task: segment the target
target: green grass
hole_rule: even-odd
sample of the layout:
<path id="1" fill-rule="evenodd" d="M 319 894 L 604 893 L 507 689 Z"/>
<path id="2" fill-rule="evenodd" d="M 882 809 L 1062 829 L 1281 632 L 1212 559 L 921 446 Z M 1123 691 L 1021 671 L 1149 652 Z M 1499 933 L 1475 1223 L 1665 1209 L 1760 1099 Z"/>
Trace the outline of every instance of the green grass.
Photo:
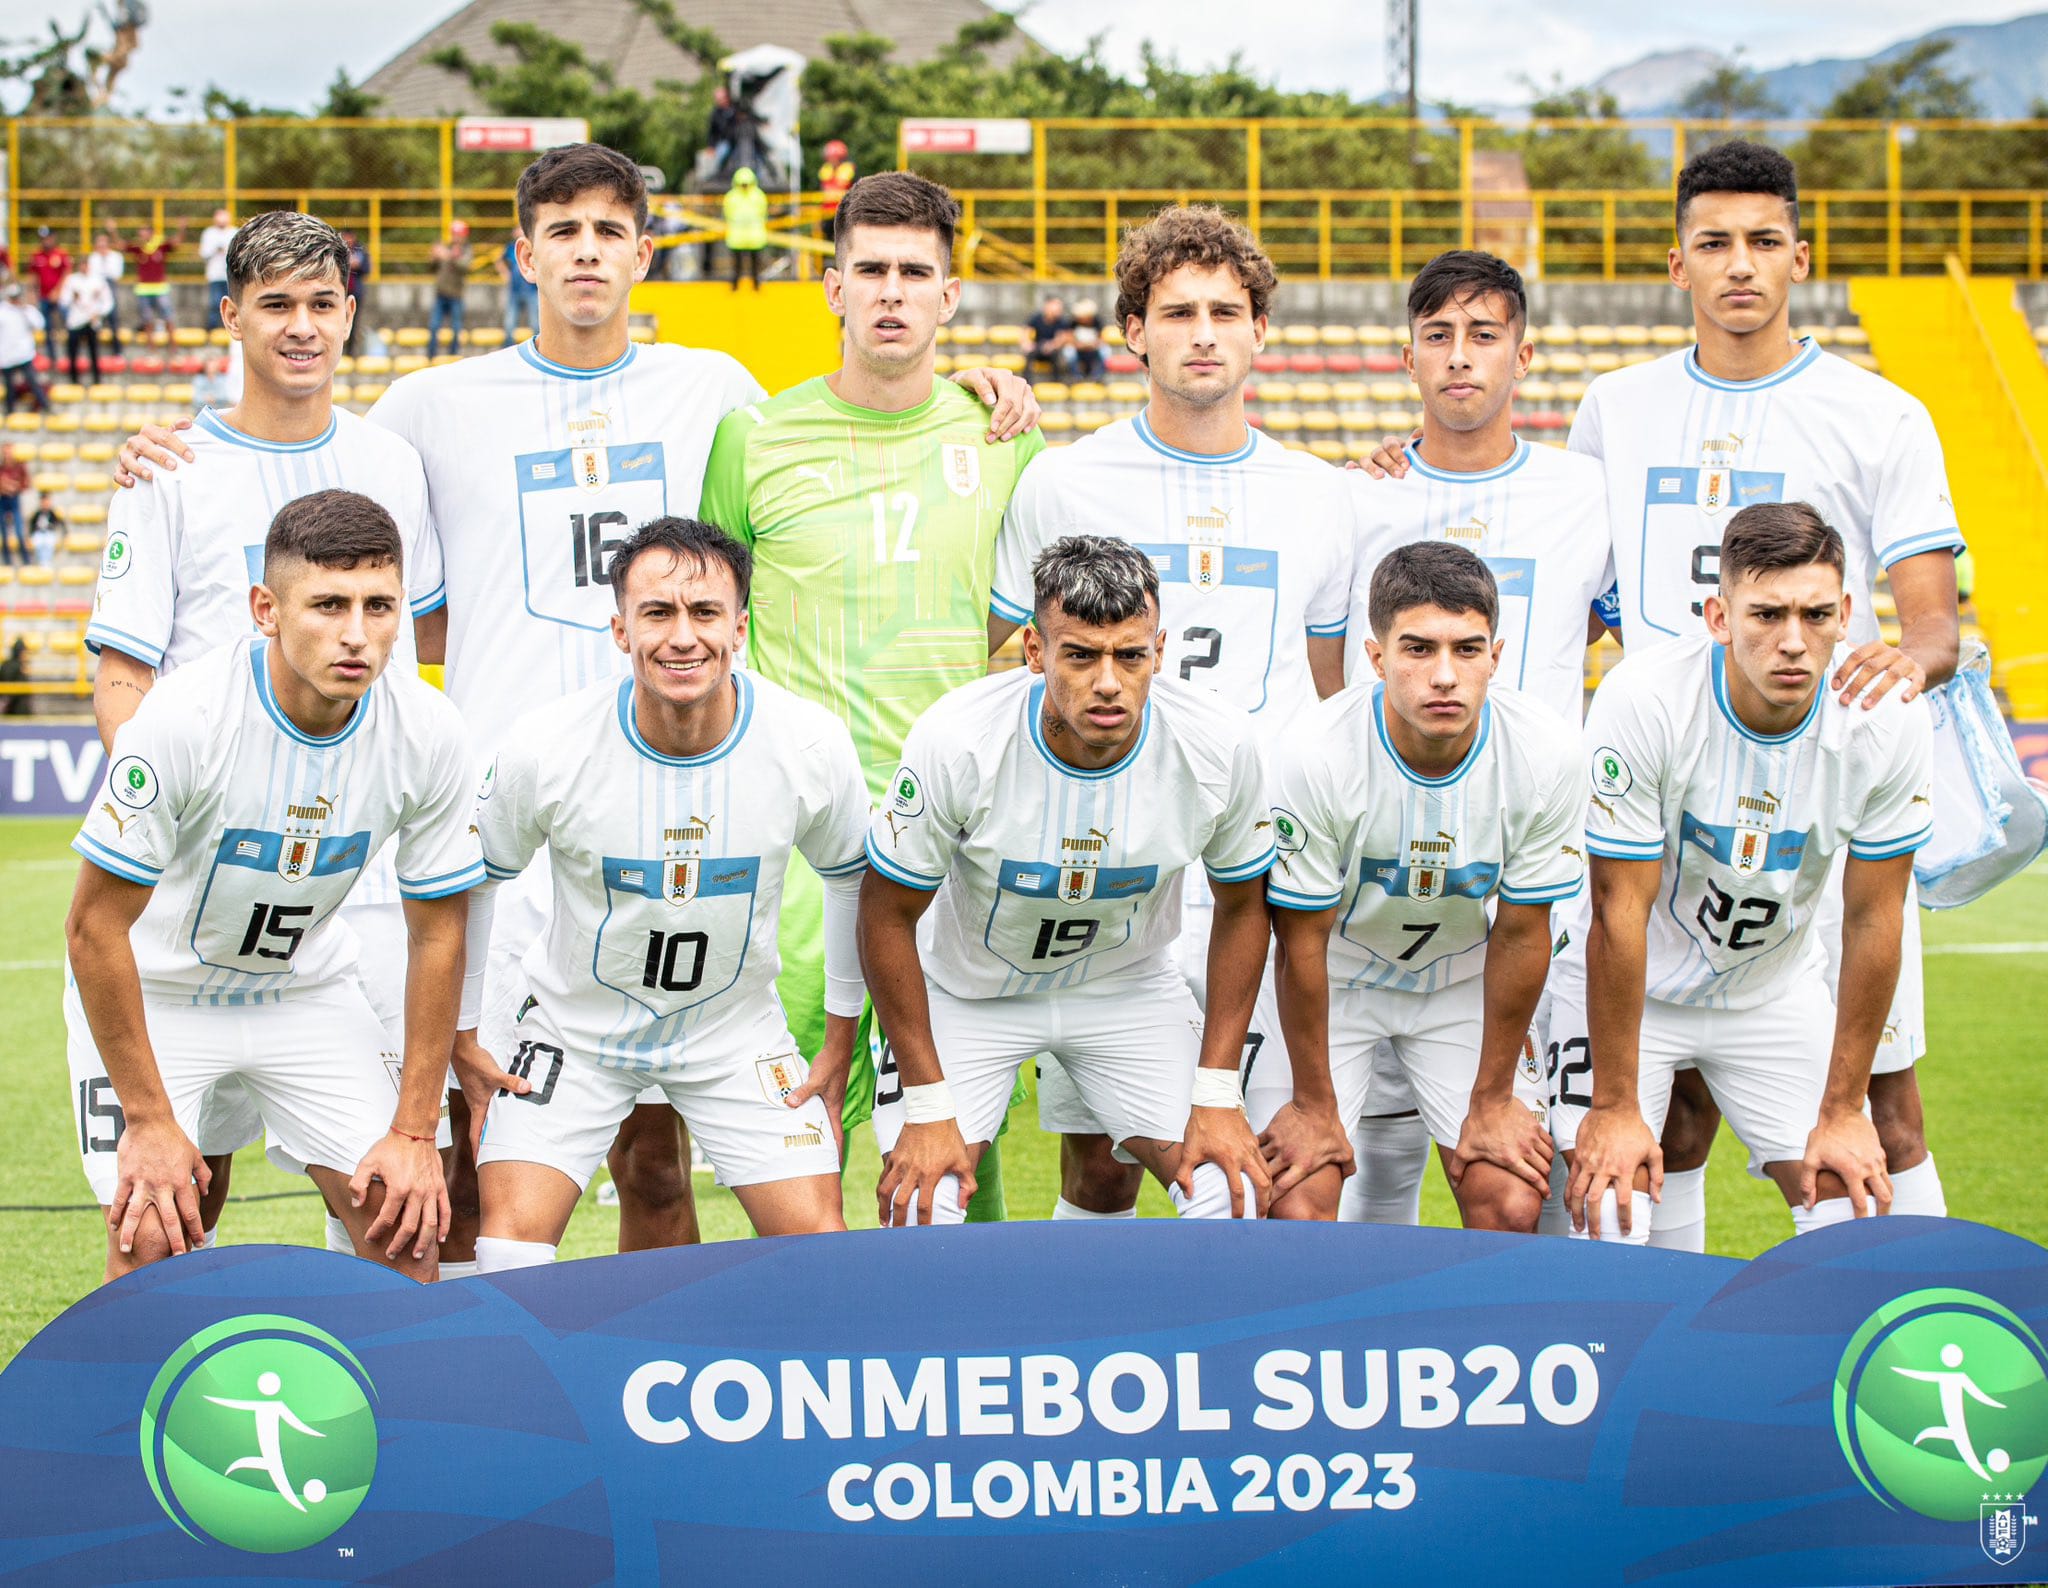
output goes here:
<path id="1" fill-rule="evenodd" d="M 11 1101 L 9 1166 L 0 1219 L 0 1364 L 11 1358 L 34 1332 L 97 1283 L 104 1256 L 104 1230 L 78 1167 L 60 1018 L 61 922 L 77 866 L 66 848 L 74 826 L 64 821 L 19 819 L 0 823 L 0 1092 Z M 1963 912 L 1925 916 L 1931 1054 L 1921 1073 L 1932 1140 L 1953 1213 L 2048 1242 L 2048 1200 L 2041 1196 L 2034 1153 L 2048 1098 L 2048 953 L 1981 955 L 1940 952 L 1954 946 L 2048 941 L 2048 867 L 2040 867 Z M 257 1146 L 237 1158 L 223 1242 L 321 1242 L 322 1211 L 306 1182 L 272 1169 Z M 1710 1245 L 1718 1253 L 1749 1257 L 1791 1233 L 1776 1190 L 1746 1176 L 1742 1150 L 1724 1130 L 1709 1168 Z M 1050 1212 L 1057 1188 L 1057 1142 L 1035 1129 L 1035 1110 L 1027 1103 L 1016 1111 L 1003 1155 L 1011 1216 L 1040 1218 Z M 561 1251 L 565 1258 L 603 1254 L 615 1249 L 617 1212 L 598 1205 L 594 1186 L 571 1223 Z M 845 1189 L 849 1223 L 872 1227 L 878 1163 L 871 1132 L 857 1132 Z M 700 1219 L 707 1241 L 743 1238 L 748 1228 L 734 1198 L 698 1177 Z M 1425 1186 L 1424 1221 L 1455 1226 L 1455 1209 L 1439 1172 Z M 1148 1183 L 1140 1211 L 1167 1214 L 1166 1198 Z"/>

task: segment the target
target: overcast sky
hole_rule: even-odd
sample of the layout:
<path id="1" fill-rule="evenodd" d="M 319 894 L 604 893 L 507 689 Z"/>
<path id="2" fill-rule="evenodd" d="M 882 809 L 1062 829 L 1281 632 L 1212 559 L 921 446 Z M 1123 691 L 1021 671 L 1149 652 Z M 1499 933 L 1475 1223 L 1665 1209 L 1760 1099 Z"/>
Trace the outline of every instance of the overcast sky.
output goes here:
<path id="1" fill-rule="evenodd" d="M 1767 67 L 1824 56 L 1858 56 L 1943 23 L 2002 19 L 2044 9 L 2044 0 L 1957 0 L 1936 12 L 1921 0 L 1725 0 L 1713 7 L 1654 6 L 1638 0 L 1422 0 L 1421 69 L 1423 98 L 1472 103 L 1516 102 L 1520 77 L 1581 83 L 1653 51 L 1680 47 L 1744 48 L 1751 64 Z M 464 0 L 349 0 L 344 6 L 287 4 L 287 0 L 150 0 L 153 19 L 123 85 L 124 109 L 162 110 L 174 85 L 198 89 L 210 81 L 256 102 L 302 109 L 314 105 L 338 66 L 360 79 L 462 4 Z M 1047 45 L 1067 53 L 1102 32 L 1113 62 L 1130 67 L 1147 38 L 1189 66 L 1214 65 L 1239 52 L 1250 67 L 1290 88 L 1338 88 L 1369 95 L 1385 88 L 1383 6 L 1376 0 L 1287 0 L 1263 6 L 1230 0 L 1036 0 L 1025 13 L 1026 26 Z M 54 17 L 73 27 L 88 0 L 0 0 L 0 41 L 16 43 L 43 30 Z"/>

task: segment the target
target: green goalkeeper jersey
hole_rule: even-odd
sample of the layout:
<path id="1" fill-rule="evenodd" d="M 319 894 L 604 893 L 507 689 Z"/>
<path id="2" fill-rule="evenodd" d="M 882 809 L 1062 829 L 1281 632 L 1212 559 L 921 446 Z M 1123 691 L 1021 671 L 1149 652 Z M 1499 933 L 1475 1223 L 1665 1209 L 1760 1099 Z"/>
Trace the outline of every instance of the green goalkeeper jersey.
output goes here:
<path id="1" fill-rule="evenodd" d="M 704 479 L 700 515 L 750 544 L 755 556 L 747 663 L 761 675 L 825 706 L 848 723 L 874 797 L 887 785 L 912 722 L 944 693 L 985 674 L 989 602 L 997 534 L 1021 470 L 1045 443 L 1036 430 L 1005 444 L 987 442 L 987 411 L 977 398 L 949 380 L 937 379 L 929 401 L 901 413 L 856 408 L 835 396 L 822 376 L 726 415 L 717 431 Z"/>

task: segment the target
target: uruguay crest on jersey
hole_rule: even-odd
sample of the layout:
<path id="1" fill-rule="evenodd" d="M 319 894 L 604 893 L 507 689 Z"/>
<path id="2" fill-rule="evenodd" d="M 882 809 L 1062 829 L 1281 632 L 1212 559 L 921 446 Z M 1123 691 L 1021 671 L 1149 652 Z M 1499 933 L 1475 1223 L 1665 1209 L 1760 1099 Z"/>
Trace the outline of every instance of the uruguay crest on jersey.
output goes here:
<path id="1" fill-rule="evenodd" d="M 326 796 L 316 796 L 315 802 L 307 805 L 287 804 L 276 873 L 287 883 L 297 883 L 312 873 L 325 827 L 333 808 L 333 800 Z"/>
<path id="2" fill-rule="evenodd" d="M 708 820 L 693 817 L 681 826 L 663 828 L 663 897 L 673 906 L 684 906 L 696 897 L 701 884 L 703 847 L 708 834 Z"/>
<path id="3" fill-rule="evenodd" d="M 1099 864 L 1107 835 L 1091 829 L 1085 838 L 1061 838 L 1061 896 L 1067 903 L 1078 903 L 1090 899 L 1094 894 Z"/>

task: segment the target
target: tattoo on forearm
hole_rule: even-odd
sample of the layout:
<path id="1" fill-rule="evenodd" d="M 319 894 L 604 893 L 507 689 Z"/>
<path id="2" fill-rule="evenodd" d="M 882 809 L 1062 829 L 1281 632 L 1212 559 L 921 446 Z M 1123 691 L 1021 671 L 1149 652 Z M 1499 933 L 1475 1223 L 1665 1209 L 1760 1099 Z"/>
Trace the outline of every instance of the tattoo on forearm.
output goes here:
<path id="1" fill-rule="evenodd" d="M 142 685 L 130 679 L 124 678 L 111 678 L 103 681 L 107 688 L 127 688 L 136 692 L 139 696 L 144 695 L 148 692 Z"/>

